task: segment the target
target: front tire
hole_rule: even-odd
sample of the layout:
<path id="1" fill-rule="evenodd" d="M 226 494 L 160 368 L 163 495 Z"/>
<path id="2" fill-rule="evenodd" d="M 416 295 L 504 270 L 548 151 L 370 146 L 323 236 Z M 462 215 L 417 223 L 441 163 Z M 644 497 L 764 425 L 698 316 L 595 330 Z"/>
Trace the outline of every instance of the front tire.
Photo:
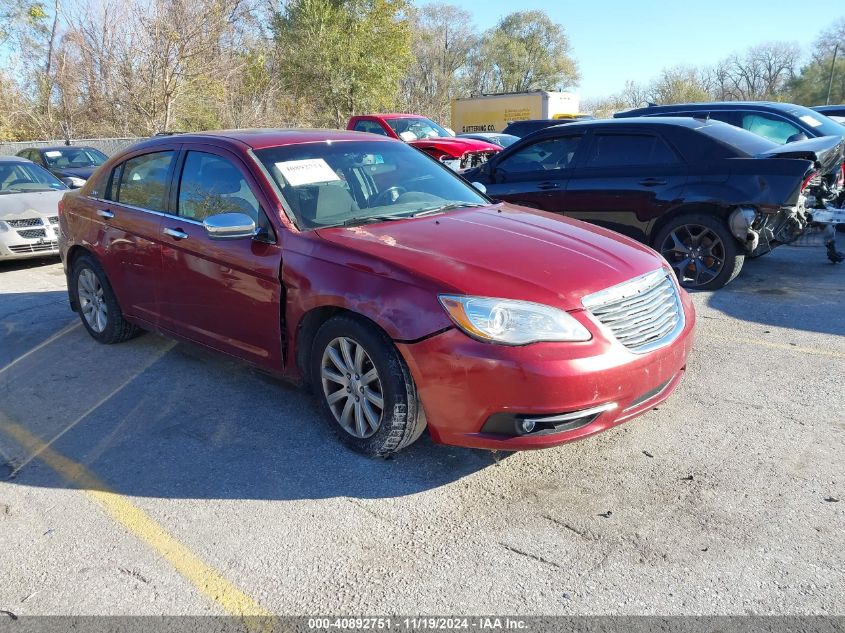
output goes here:
<path id="1" fill-rule="evenodd" d="M 141 330 L 124 319 L 116 297 L 106 275 L 100 264 L 91 255 L 82 255 L 74 261 L 70 277 L 70 290 L 78 305 L 80 318 L 88 333 L 97 341 L 104 344 L 120 343 L 139 334 Z"/>
<path id="2" fill-rule="evenodd" d="M 745 257 L 744 253 L 740 252 L 740 245 L 721 218 L 707 215 L 691 214 L 674 218 L 657 233 L 653 243 L 654 247 L 668 262 L 675 272 L 681 286 L 688 289 L 705 290 L 715 290 L 721 288 L 734 279 L 742 269 Z"/>
<path id="3" fill-rule="evenodd" d="M 407 366 L 390 339 L 374 326 L 362 319 L 348 314 L 333 317 L 323 324 L 315 336 L 310 359 L 311 381 L 325 415 L 342 441 L 354 449 L 367 455 L 384 457 L 401 450 L 417 440 L 425 428 L 425 418 L 414 383 Z"/>

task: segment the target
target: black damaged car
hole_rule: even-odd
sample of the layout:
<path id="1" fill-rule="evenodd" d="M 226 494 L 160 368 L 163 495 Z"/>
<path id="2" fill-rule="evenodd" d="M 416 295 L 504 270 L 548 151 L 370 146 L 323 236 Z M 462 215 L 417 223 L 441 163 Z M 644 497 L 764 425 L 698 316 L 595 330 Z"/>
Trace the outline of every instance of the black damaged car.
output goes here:
<path id="1" fill-rule="evenodd" d="M 825 136 L 780 146 L 748 131 L 721 122 L 690 118 L 650 117 L 589 121 L 548 128 L 530 135 L 493 157 L 484 166 L 463 172 L 466 180 L 483 184 L 491 197 L 584 220 L 622 233 L 654 247 L 668 260 L 685 288 L 719 289 L 737 276 L 746 256 L 756 257 L 799 237 L 812 222 L 813 207 L 822 208 L 843 189 L 843 138 Z"/>

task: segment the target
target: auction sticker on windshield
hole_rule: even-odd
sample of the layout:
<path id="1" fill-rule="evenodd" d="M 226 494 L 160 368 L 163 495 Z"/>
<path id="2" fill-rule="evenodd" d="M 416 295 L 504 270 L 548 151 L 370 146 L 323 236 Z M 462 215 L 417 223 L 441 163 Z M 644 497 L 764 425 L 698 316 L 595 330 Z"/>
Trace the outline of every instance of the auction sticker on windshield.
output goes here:
<path id="1" fill-rule="evenodd" d="M 287 182 L 292 186 L 297 186 L 336 181 L 341 180 L 324 159 L 319 158 L 315 159 L 311 159 L 277 162 L 275 165 Z"/>

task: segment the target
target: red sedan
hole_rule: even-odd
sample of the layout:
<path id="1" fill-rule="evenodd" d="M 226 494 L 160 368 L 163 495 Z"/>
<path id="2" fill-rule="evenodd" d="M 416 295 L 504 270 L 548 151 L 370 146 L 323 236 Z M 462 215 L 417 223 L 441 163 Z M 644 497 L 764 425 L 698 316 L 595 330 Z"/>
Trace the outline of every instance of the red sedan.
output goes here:
<path id="1" fill-rule="evenodd" d="M 350 118 L 346 129 L 387 136 L 404 141 L 410 145 L 430 155 L 456 171 L 460 171 L 480 166 L 503 148 L 491 142 L 472 138 L 459 137 L 425 117 L 413 114 L 394 113 L 392 114 L 377 114 L 357 115 Z"/>
<path id="2" fill-rule="evenodd" d="M 654 251 L 616 233 L 551 214 L 494 202 L 433 159 L 395 140 L 362 133 L 306 130 L 261 130 L 181 135 L 151 139 L 111 158 L 80 190 L 67 193 L 60 206 L 61 248 L 72 306 L 95 341 L 117 344 L 144 330 L 155 330 L 224 352 L 282 376 L 312 385 L 331 424 L 348 444 L 372 456 L 394 453 L 415 441 L 426 427 L 437 442 L 503 450 L 550 447 L 599 432 L 648 410 L 666 398 L 681 380 L 692 341 L 694 309 L 666 263 Z"/>

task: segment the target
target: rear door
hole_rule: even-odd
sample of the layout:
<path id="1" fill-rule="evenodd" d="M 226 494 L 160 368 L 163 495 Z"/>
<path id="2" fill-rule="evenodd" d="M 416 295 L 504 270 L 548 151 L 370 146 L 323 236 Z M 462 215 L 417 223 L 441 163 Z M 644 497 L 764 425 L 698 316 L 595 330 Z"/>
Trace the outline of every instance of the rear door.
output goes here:
<path id="1" fill-rule="evenodd" d="M 265 212 L 271 206 L 240 158 L 224 150 L 210 146 L 187 146 L 179 160 L 168 213 L 161 223 L 163 269 L 161 299 L 161 327 L 176 334 L 272 369 L 281 369 L 281 285 L 280 281 L 281 249 Z M 207 216 L 227 212 L 241 212 L 251 216 L 263 232 L 253 239 L 213 240 L 207 234 L 202 223 Z"/>
<path id="2" fill-rule="evenodd" d="M 132 156 L 114 168 L 102 191 L 92 191 L 89 207 L 93 210 L 94 221 L 101 225 L 100 233 L 102 241 L 101 260 L 125 314 L 143 320 L 155 328 L 158 322 L 158 296 L 161 271 L 161 245 L 160 222 L 167 205 L 170 182 L 177 157 L 177 147 L 172 147 Z"/>
<path id="3" fill-rule="evenodd" d="M 583 133 L 547 135 L 514 150 L 492 165 L 492 184 L 487 186 L 487 192 L 491 197 L 526 206 L 554 212 L 565 212 L 563 197 L 568 179 L 583 139 Z"/>
<path id="4" fill-rule="evenodd" d="M 679 202 L 687 176 L 687 166 L 676 151 L 657 133 L 644 131 L 615 129 L 611 131 L 597 131 L 592 134 L 586 149 L 568 181 L 566 193 L 563 199 L 567 216 L 586 221 L 620 232 L 643 242 L 648 242 L 647 229 L 652 220 L 660 216 Z"/>

